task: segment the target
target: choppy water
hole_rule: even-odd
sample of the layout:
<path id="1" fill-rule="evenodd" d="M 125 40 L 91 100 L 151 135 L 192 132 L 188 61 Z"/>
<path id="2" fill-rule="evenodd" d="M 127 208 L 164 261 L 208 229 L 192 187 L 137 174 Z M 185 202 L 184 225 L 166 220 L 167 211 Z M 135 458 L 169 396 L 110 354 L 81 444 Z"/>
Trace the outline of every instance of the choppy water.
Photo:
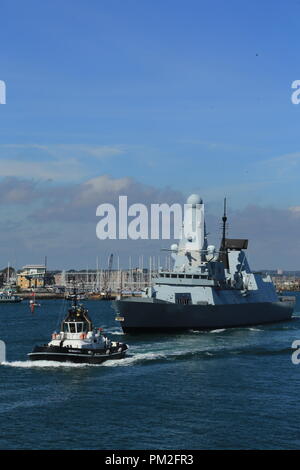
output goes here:
<path id="1" fill-rule="evenodd" d="M 112 338 L 127 342 L 130 347 L 128 355 L 124 360 L 109 361 L 101 365 L 62 364 L 53 362 L 28 362 L 26 356 L 35 344 L 49 341 L 52 331 L 58 327 L 59 316 L 63 314 L 63 301 L 47 300 L 32 316 L 26 302 L 14 305 L 0 304 L 0 338 L 7 343 L 7 362 L 0 366 L 0 449 L 231 449 L 279 449 L 300 448 L 300 408 L 298 400 L 300 367 L 291 363 L 292 342 L 300 338 L 300 313 L 290 322 L 248 328 L 222 329 L 206 332 L 192 331 L 171 336 L 163 335 L 147 335 L 139 336 L 123 335 L 117 323 L 110 302 L 91 301 L 86 303 L 96 326 L 103 326 Z M 296 312 L 300 312 L 300 295 L 298 295 Z"/>

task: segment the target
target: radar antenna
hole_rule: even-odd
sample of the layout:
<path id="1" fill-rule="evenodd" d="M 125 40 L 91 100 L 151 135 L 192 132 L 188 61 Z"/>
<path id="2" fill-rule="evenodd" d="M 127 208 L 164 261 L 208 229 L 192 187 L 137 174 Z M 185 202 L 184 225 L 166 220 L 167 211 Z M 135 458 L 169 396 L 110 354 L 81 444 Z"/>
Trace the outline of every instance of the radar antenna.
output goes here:
<path id="1" fill-rule="evenodd" d="M 228 255 L 226 245 L 226 231 L 227 227 L 226 225 L 227 221 L 227 217 L 226 196 L 224 199 L 224 211 L 222 219 L 223 224 L 222 227 L 222 239 L 220 249 L 220 258 L 219 256 L 220 261 L 224 263 L 224 267 L 227 269 L 229 268 Z"/>
<path id="2" fill-rule="evenodd" d="M 222 244 L 223 248 L 225 248 L 226 230 L 227 215 L 226 212 L 226 196 L 224 199 L 224 213 L 222 219 L 223 223 L 222 234 Z"/>

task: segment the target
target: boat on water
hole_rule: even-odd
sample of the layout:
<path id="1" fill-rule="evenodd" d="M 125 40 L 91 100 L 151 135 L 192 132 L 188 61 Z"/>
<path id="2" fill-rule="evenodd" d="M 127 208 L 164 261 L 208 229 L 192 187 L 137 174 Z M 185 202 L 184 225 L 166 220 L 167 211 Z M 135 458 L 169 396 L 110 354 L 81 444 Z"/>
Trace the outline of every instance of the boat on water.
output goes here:
<path id="1" fill-rule="evenodd" d="M 100 293 L 100 300 L 115 300 L 116 298 L 116 296 L 112 294 L 110 290 L 103 292 Z"/>
<path id="2" fill-rule="evenodd" d="M 270 276 L 257 272 L 251 271 L 245 253 L 248 246 L 248 239 L 230 239 L 226 237 L 227 229 L 226 198 L 224 202 L 224 214 L 222 218 L 222 238 L 219 250 L 214 246 L 208 244 L 203 201 L 198 195 L 192 194 L 187 201 L 187 210 L 185 211 L 181 238 L 179 244 L 173 244 L 170 251 L 174 260 L 173 270 L 160 269 L 154 284 L 144 289 L 141 297 L 120 298 L 113 303 L 117 314 L 116 318 L 125 333 L 157 331 L 171 332 L 179 330 L 206 330 L 222 328 L 248 326 L 289 320 L 292 316 L 295 303 L 295 297 L 278 296 Z"/>
<path id="3" fill-rule="evenodd" d="M 126 344 L 110 340 L 103 332 L 102 328 L 94 328 L 87 309 L 83 305 L 78 303 L 77 296 L 75 292 L 72 299 L 72 305 L 61 324 L 60 333 L 54 332 L 50 342 L 40 346 L 35 346 L 32 352 L 28 354 L 29 359 L 33 361 L 40 360 L 80 363 L 98 364 L 111 359 L 122 359 L 125 355 L 128 348 Z"/>
<path id="4" fill-rule="evenodd" d="M 18 303 L 22 301 L 23 299 L 19 296 L 15 294 L 11 291 L 1 291 L 0 294 L 0 303 Z"/>
<path id="5" fill-rule="evenodd" d="M 87 300 L 88 298 L 88 296 L 84 293 L 78 293 L 77 296 L 77 300 Z M 65 296 L 65 299 L 68 300 L 72 300 L 74 296 L 75 295 L 71 293 L 67 293 Z"/>

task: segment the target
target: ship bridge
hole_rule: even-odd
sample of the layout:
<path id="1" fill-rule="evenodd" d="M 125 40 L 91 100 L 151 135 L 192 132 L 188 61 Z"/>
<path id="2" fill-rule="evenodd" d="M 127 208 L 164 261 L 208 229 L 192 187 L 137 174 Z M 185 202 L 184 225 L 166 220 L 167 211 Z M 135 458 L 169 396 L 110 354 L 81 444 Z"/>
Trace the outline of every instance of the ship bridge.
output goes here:
<path id="1" fill-rule="evenodd" d="M 207 274 L 178 273 L 174 272 L 170 272 L 166 271 L 167 272 L 160 272 L 156 281 L 156 285 L 177 285 L 200 286 L 216 286 L 216 281 L 212 277 Z"/>

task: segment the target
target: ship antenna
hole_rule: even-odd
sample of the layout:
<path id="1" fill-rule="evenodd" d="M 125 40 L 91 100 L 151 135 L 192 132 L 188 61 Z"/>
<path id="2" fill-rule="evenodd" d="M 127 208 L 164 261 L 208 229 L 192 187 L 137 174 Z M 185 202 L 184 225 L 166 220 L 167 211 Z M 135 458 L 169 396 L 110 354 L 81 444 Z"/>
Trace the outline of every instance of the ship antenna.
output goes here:
<path id="1" fill-rule="evenodd" d="M 220 249 L 220 256 L 219 260 L 223 262 L 224 266 L 227 270 L 229 268 L 228 255 L 226 247 L 226 226 L 227 220 L 226 201 L 226 196 L 224 199 L 224 211 L 222 219 L 223 223 L 222 230 L 222 239 Z"/>
<path id="2" fill-rule="evenodd" d="M 224 213 L 222 218 L 223 224 L 222 242 L 222 247 L 225 248 L 226 230 L 227 215 L 226 210 L 226 196 L 224 199 Z"/>

